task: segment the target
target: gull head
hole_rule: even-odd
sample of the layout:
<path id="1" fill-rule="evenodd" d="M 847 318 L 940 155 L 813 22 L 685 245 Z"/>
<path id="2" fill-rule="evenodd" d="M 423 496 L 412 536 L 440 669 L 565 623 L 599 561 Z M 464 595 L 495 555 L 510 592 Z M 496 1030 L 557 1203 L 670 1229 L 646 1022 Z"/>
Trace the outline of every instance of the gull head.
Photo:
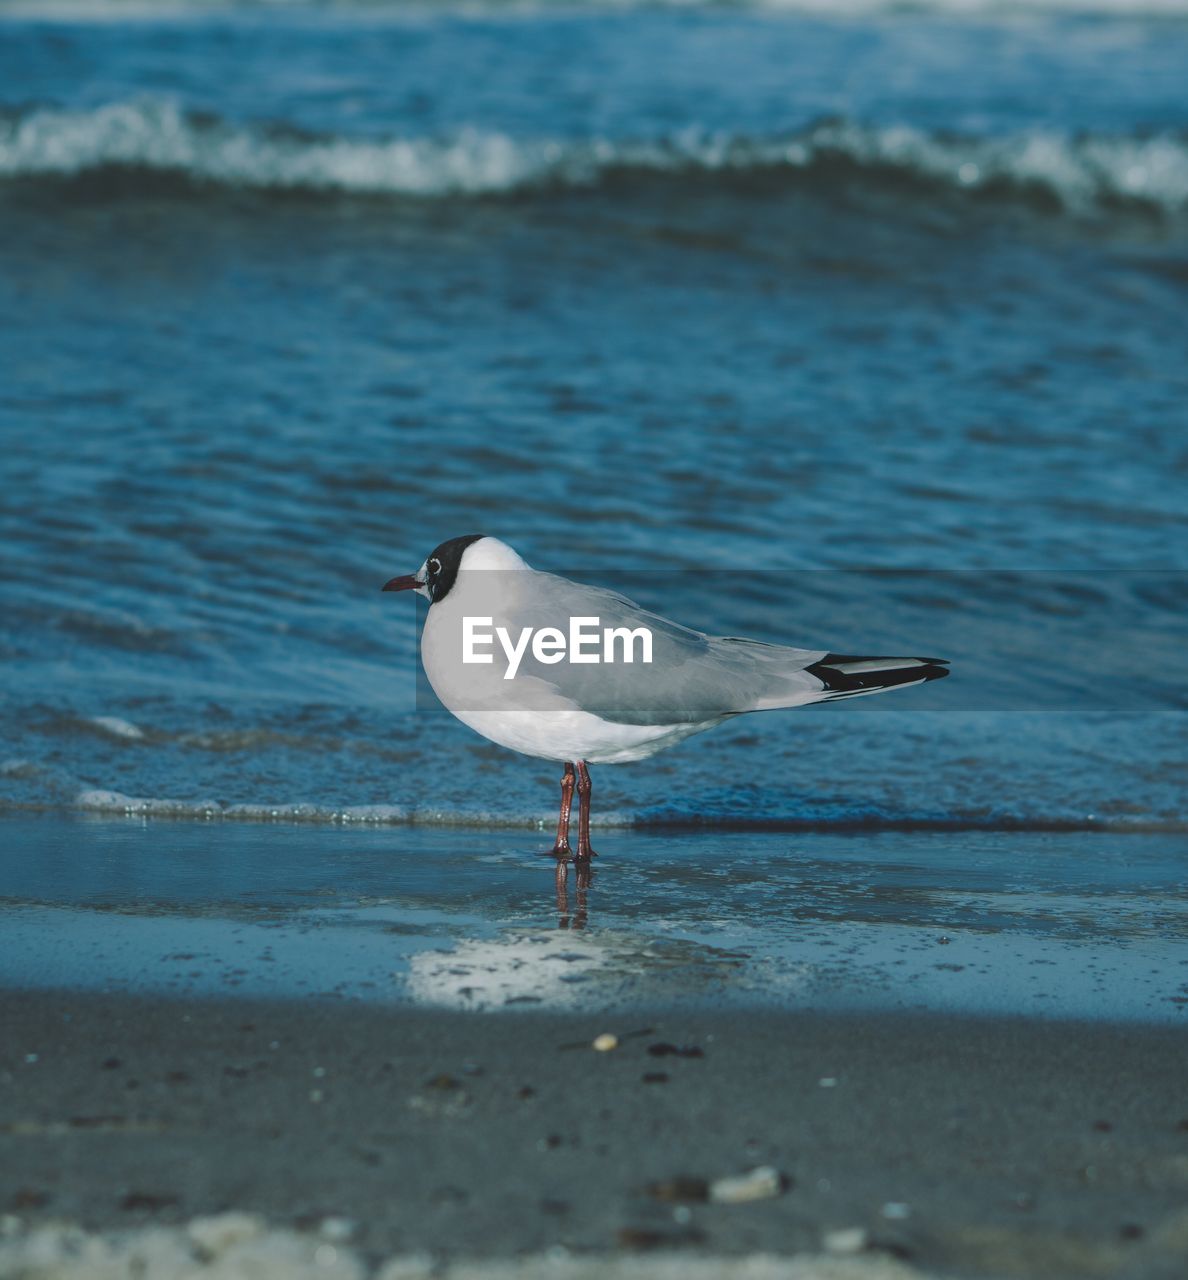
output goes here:
<path id="1" fill-rule="evenodd" d="M 455 586 L 460 572 L 524 569 L 529 567 L 510 546 L 496 538 L 480 534 L 470 534 L 450 539 L 439 544 L 429 555 L 416 573 L 391 578 L 383 587 L 383 591 L 413 590 L 434 604 L 444 599 Z"/>

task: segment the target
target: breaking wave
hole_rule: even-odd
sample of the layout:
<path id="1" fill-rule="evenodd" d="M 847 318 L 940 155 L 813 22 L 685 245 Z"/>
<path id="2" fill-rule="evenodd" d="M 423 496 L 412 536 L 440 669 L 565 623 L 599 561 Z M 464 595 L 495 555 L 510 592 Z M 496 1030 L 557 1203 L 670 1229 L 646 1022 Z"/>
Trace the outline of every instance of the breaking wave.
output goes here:
<path id="1" fill-rule="evenodd" d="M 659 831 L 871 833 L 881 831 L 926 832 L 992 831 L 1011 832 L 1111 832 L 1117 834 L 1179 833 L 1188 829 L 1182 818 L 1139 814 L 1106 817 L 1090 814 L 1039 814 L 1006 811 L 894 812 L 873 808 L 827 815 L 789 815 L 708 814 L 676 810 L 610 811 L 597 814 L 597 825 L 602 828 L 628 828 Z M 198 800 L 134 797 L 116 791 L 91 789 L 76 794 L 71 807 L 94 814 L 176 820 L 303 823 L 372 826 L 414 826 L 549 831 L 555 815 L 514 811 L 456 810 L 395 804 L 331 806 L 311 802 L 280 804 L 225 804 L 213 799 Z"/>
<path id="2" fill-rule="evenodd" d="M 342 194 L 427 200 L 603 188 L 632 179 L 694 179 L 728 189 L 762 177 L 809 185 L 854 177 L 1036 201 L 1079 214 L 1129 207 L 1171 217 L 1188 212 L 1188 136 L 1173 131 L 1130 136 L 1034 131 L 1000 137 L 977 137 L 927 131 L 904 125 L 880 126 L 830 119 L 781 136 L 749 137 L 691 129 L 649 140 L 518 139 L 498 132 L 465 129 L 449 137 L 356 138 L 305 133 L 286 126 L 239 125 L 162 102 L 115 103 L 87 111 L 31 109 L 0 119 L 0 179 L 35 181 L 107 176 L 129 180 L 148 173 L 196 188 Z"/>
<path id="3" fill-rule="evenodd" d="M 515 12 L 519 14 L 600 7 L 628 11 L 639 8 L 755 10 L 775 14 L 871 17 L 926 13 L 953 18 L 1010 19 L 1073 15 L 1133 19 L 1179 19 L 1188 15 L 1188 0 L 451 0 L 441 6 L 458 15 Z M 106 22 L 192 13 L 279 9 L 291 4 L 292 0 L 7 0 L 6 9 L 10 15 L 47 20 Z M 429 0 L 320 0 L 318 8 L 365 12 L 369 15 L 399 14 L 424 8 Z"/>

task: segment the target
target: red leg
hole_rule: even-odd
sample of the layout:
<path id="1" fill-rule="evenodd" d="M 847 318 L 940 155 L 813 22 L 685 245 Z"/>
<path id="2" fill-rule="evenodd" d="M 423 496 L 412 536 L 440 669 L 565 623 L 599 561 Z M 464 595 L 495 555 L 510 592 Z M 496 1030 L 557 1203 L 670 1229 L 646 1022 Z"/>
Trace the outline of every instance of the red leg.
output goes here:
<path id="1" fill-rule="evenodd" d="M 556 838 L 554 848 L 550 851 L 555 858 L 566 861 L 572 856 L 569 841 L 570 818 L 575 781 L 574 764 L 567 761 L 564 764 L 564 771 L 561 781 L 561 801 Z"/>
<path id="2" fill-rule="evenodd" d="M 590 846 L 589 825 L 592 788 L 588 768 L 585 761 L 578 760 L 577 765 L 577 774 L 576 787 L 579 798 L 579 833 L 576 863 L 588 865 L 591 858 L 597 856 Z"/>

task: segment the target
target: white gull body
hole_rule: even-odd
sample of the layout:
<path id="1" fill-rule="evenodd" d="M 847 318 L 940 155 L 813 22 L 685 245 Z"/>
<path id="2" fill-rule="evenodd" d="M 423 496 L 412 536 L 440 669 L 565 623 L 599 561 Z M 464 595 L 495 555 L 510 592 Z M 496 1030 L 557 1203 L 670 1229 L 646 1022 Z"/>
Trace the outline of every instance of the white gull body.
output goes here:
<path id="1" fill-rule="evenodd" d="M 421 639 L 422 661 L 428 680 L 444 706 L 464 723 L 494 743 L 531 756 L 562 762 L 621 763 L 640 760 L 735 715 L 855 696 L 922 682 L 948 673 L 933 660 L 918 658 L 840 658 L 823 649 L 807 650 L 730 637 L 711 637 L 653 614 L 616 593 L 532 569 L 510 546 L 493 537 L 478 537 L 462 551 L 453 585 L 430 606 Z M 525 628 L 556 627 L 564 633 L 571 617 L 598 618 L 600 627 L 648 628 L 652 638 L 652 662 L 576 664 L 539 662 L 528 647 L 513 679 L 505 679 L 506 665 L 496 644 L 491 663 L 463 662 L 464 619 L 490 619 L 489 629 L 501 627 L 514 638 Z M 424 583 L 435 561 L 431 556 L 417 576 Z"/>

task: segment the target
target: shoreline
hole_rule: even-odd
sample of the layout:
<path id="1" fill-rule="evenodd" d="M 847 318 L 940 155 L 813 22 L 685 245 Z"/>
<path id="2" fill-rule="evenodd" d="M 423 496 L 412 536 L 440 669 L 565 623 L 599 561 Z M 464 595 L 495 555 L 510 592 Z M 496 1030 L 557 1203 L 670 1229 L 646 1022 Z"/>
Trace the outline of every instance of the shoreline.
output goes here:
<path id="1" fill-rule="evenodd" d="M 343 831 L 410 830 L 549 834 L 556 822 L 556 814 L 545 805 L 532 812 L 427 809 L 403 803 L 327 804 L 306 801 L 258 803 L 134 796 L 107 789 L 90 789 L 66 803 L 5 801 L 0 810 L 0 822 L 40 820 L 81 823 L 145 823 L 338 829 Z M 1179 835 L 1188 830 L 1188 817 L 1020 815 L 1012 813 L 902 814 L 877 809 L 851 816 L 748 816 L 742 812 L 706 814 L 611 808 L 591 816 L 592 830 L 645 836 L 812 835 L 822 836 L 937 835 L 1155 837 Z"/>
<path id="2" fill-rule="evenodd" d="M 394 1256 L 426 1255 L 440 1261 L 622 1256 L 679 1248 L 685 1257 L 818 1257 L 830 1242 L 861 1240 L 860 1260 L 936 1275 L 1178 1278 L 1188 1241 L 1188 1111 L 1182 1087 L 1185 1033 L 1167 1027 L 906 1013 L 861 1014 L 685 1010 L 652 1014 L 467 1013 L 238 997 L 195 999 L 0 990 L 0 1018 L 8 1031 L 0 1058 L 0 1214 L 6 1214 L 9 1258 L 30 1230 L 64 1220 L 106 1234 L 157 1226 L 181 1228 L 196 1217 L 238 1211 L 316 1239 L 326 1218 L 349 1222 L 350 1248 L 369 1267 Z M 702 1186 L 759 1167 L 777 1171 L 780 1192 L 745 1204 L 707 1201 Z M 602 1032 L 620 1039 L 607 1053 L 590 1047 Z"/>
<path id="3" fill-rule="evenodd" d="M 327 995 L 379 1005 L 514 1010 L 528 1003 L 554 1010 L 723 1007 L 1010 1014 L 1183 1024 L 1188 1008 L 1188 981 L 1182 843 L 1169 836 L 1114 842 L 1095 836 L 914 836 L 891 833 L 792 840 L 774 834 L 676 836 L 603 834 L 591 887 L 557 892 L 554 859 L 540 855 L 547 839 L 423 829 L 343 831 L 319 826 L 235 824 L 213 832 L 207 823 L 1 821 L 5 948 L 0 949 L 0 987 L 189 997 L 220 993 L 264 1000 Z"/>

